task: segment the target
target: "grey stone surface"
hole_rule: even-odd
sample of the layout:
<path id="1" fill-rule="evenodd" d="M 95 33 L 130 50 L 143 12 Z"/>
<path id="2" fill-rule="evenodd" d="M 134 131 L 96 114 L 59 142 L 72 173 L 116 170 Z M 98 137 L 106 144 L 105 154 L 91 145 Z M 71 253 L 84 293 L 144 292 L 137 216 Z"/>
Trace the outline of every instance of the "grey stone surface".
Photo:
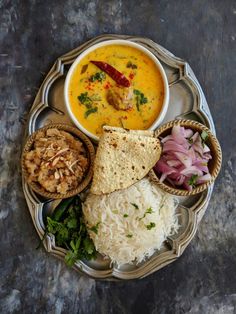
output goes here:
<path id="1" fill-rule="evenodd" d="M 236 119 L 236 87 L 236 4 L 235 0 L 183 1 L 139 1 L 114 0 L 110 1 L 80 1 L 0 0 L 0 166 L 1 171 L 0 182 L 1 205 L 0 212 L 1 249 L 0 254 L 0 313 L 7 313 L 228 313 L 236 313 L 236 245 L 235 241 L 236 213 Z M 36 250 L 38 243 L 38 237 L 34 228 L 22 193 L 19 162 L 25 119 L 38 89 L 46 73 L 57 57 L 93 37 L 103 33 L 142 35 L 152 39 L 189 62 L 200 82 L 206 95 L 223 151 L 223 165 L 221 173 L 216 183 L 214 193 L 196 236 L 181 258 L 175 262 L 145 279 L 119 283 L 97 281 L 79 275 L 42 249 Z"/>

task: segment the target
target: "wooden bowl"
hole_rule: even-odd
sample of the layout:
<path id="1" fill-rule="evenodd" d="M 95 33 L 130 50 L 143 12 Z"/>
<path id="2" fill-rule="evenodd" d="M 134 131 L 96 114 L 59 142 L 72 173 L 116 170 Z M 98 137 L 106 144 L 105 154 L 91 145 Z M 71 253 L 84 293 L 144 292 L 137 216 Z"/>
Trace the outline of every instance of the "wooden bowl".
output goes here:
<path id="1" fill-rule="evenodd" d="M 24 177 L 27 181 L 31 188 L 37 193 L 47 198 L 54 199 L 61 199 L 70 197 L 75 195 L 79 193 L 87 187 L 91 180 L 93 175 L 93 166 L 95 155 L 95 151 L 93 145 L 86 135 L 85 135 L 76 128 L 69 125 L 63 124 L 51 124 L 39 129 L 30 136 L 28 138 L 25 144 L 22 154 L 21 161 L 22 173 Z M 87 171 L 85 174 L 83 179 L 76 188 L 69 191 L 65 194 L 54 192 L 49 192 L 44 189 L 39 183 L 33 182 L 29 183 L 27 179 L 29 175 L 25 165 L 25 157 L 26 153 L 32 150 L 35 140 L 36 135 L 40 134 L 40 132 L 47 130 L 51 128 L 54 128 L 68 132 L 76 138 L 82 141 L 87 151 L 88 160 L 89 164 Z"/>
<path id="2" fill-rule="evenodd" d="M 195 187 L 191 191 L 181 188 L 175 188 L 169 183 L 165 181 L 161 183 L 157 174 L 152 169 L 149 174 L 151 179 L 156 182 L 159 187 L 169 193 L 179 196 L 185 196 L 194 195 L 199 193 L 205 190 L 208 186 L 212 184 L 218 175 L 221 167 L 222 159 L 222 154 L 220 145 L 217 139 L 210 130 L 209 128 L 202 124 L 192 120 L 174 120 L 165 124 L 158 128 L 155 132 L 155 136 L 160 139 L 170 134 L 173 126 L 180 125 L 180 126 L 192 129 L 193 131 L 197 131 L 201 134 L 202 131 L 207 131 L 208 137 L 206 143 L 209 147 L 211 152 L 212 158 L 208 163 L 209 172 L 211 175 L 211 180 L 204 183 L 200 184 Z"/>

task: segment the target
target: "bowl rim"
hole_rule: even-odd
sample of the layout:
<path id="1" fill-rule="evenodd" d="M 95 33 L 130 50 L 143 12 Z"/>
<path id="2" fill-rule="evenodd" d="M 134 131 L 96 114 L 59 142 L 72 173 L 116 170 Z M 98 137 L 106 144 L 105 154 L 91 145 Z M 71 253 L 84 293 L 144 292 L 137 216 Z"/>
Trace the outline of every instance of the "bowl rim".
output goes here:
<path id="1" fill-rule="evenodd" d="M 123 39 L 112 39 L 103 41 L 91 46 L 83 51 L 74 61 L 71 66 L 66 76 L 64 87 L 64 98 L 67 111 L 71 119 L 76 126 L 85 134 L 89 137 L 96 141 L 99 141 L 99 137 L 90 132 L 85 128 L 82 125 L 76 118 L 71 109 L 68 93 L 69 84 L 73 73 L 79 62 L 88 54 L 96 49 L 104 46 L 113 45 L 121 45 L 130 46 L 136 48 L 146 54 L 155 64 L 159 71 L 161 75 L 164 87 L 164 97 L 162 106 L 161 110 L 159 114 L 153 123 L 147 130 L 155 130 L 159 124 L 160 125 L 164 118 L 167 112 L 169 104 L 169 86 L 167 76 L 163 67 L 157 57 L 149 50 L 142 45 L 138 43 L 129 40 Z"/>
<path id="2" fill-rule="evenodd" d="M 62 123 L 52 123 L 38 129 L 29 136 L 26 140 L 22 151 L 21 158 L 21 163 L 22 175 L 33 191 L 44 197 L 51 199 L 62 199 L 70 197 L 76 195 L 82 191 L 87 187 L 91 180 L 93 175 L 93 168 L 95 156 L 95 150 L 93 145 L 89 138 L 79 130 L 72 126 Z M 65 194 L 54 192 L 48 192 L 42 187 L 38 184 L 34 182 L 29 183 L 27 179 L 28 175 L 28 172 L 25 165 L 25 154 L 30 151 L 35 140 L 36 135 L 41 132 L 52 128 L 55 128 L 59 130 L 62 130 L 71 134 L 75 137 L 82 141 L 87 151 L 88 155 L 89 162 L 89 166 L 83 179 L 75 189 L 69 191 Z"/>
<path id="3" fill-rule="evenodd" d="M 181 119 L 177 119 L 168 122 L 159 127 L 155 132 L 155 137 L 159 138 L 164 132 L 172 128 L 173 126 L 178 125 L 191 128 L 196 130 L 199 129 L 208 133 L 209 139 L 216 153 L 215 156 L 215 165 L 211 173 L 211 180 L 210 180 L 195 187 L 190 191 L 183 189 L 171 187 L 163 182 L 160 182 L 160 180 L 153 169 L 149 173 L 150 178 L 162 189 L 167 192 L 174 195 L 181 196 L 186 196 L 195 195 L 200 193 L 207 189 L 215 180 L 220 172 L 222 161 L 222 153 L 221 148 L 219 142 L 216 137 L 211 131 L 210 129 L 201 123 L 193 120 Z"/>

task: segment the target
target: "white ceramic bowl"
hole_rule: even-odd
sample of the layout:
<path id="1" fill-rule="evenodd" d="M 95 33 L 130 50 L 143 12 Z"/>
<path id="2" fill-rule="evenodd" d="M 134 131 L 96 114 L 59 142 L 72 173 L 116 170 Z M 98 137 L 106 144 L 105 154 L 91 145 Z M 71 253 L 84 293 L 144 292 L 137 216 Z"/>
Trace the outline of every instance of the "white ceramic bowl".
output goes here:
<path id="1" fill-rule="evenodd" d="M 77 127 L 84 133 L 89 137 L 97 141 L 99 140 L 99 137 L 90 132 L 82 126 L 73 113 L 71 109 L 70 103 L 68 95 L 69 84 L 71 79 L 72 74 L 82 59 L 88 54 L 98 48 L 109 45 L 124 45 L 133 47 L 141 51 L 147 55 L 151 60 L 153 60 L 160 73 L 161 74 L 164 86 L 164 96 L 163 103 L 161 111 L 154 122 L 148 130 L 155 130 L 161 123 L 164 118 L 168 108 L 169 100 L 169 87 L 167 78 L 164 70 L 161 64 L 155 55 L 153 54 L 147 49 L 141 45 L 127 40 L 107 40 L 94 45 L 90 47 L 80 54 L 75 60 L 71 66 L 69 71 L 66 77 L 64 88 L 64 96 L 67 110 L 72 120 Z"/>

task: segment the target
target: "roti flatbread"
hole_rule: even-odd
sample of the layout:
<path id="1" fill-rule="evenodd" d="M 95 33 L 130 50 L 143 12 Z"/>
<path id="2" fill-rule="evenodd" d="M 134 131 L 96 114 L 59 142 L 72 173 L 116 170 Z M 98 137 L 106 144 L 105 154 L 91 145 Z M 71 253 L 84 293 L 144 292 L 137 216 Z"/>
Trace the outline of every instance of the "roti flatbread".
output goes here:
<path id="1" fill-rule="evenodd" d="M 103 132 L 106 133 L 111 133 L 112 131 L 122 133 L 137 135 L 141 135 L 150 137 L 154 137 L 154 131 L 146 130 L 131 130 L 123 128 L 118 127 L 104 126 L 103 127 Z"/>
<path id="2" fill-rule="evenodd" d="M 154 133 L 151 131 L 140 131 L 109 127 L 105 126 L 103 135 L 100 138 L 99 144 L 96 155 L 94 167 L 94 174 L 91 189 L 91 193 L 99 195 L 113 192 L 113 191 L 126 188 L 130 186 L 144 177 L 156 163 L 159 160 L 161 152 L 161 145 L 159 140 L 153 137 Z"/>

